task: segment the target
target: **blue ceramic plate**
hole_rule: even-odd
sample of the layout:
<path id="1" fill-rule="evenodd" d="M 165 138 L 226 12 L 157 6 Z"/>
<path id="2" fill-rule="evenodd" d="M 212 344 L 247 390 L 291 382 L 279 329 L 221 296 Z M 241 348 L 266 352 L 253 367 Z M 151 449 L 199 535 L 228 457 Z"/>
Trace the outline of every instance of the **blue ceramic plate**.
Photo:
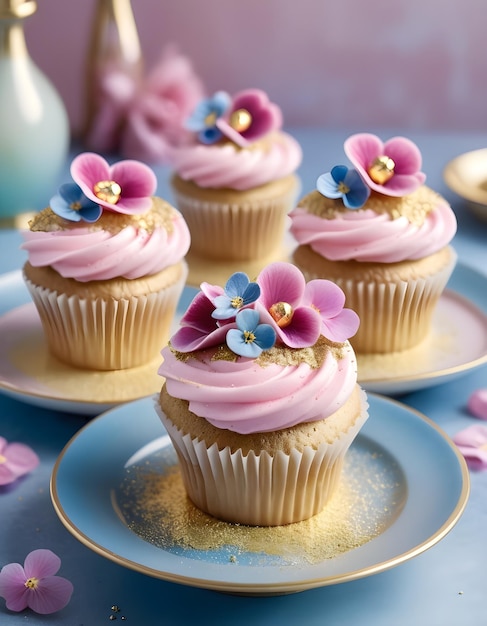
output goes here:
<path id="1" fill-rule="evenodd" d="M 186 516 L 188 510 L 197 511 L 184 497 L 178 499 L 178 469 L 171 443 L 154 409 L 152 397 L 117 407 L 94 419 L 67 444 L 54 467 L 51 482 L 52 501 L 61 521 L 78 540 L 96 552 L 124 566 L 151 576 L 178 583 L 237 594 L 264 595 L 290 593 L 365 577 L 396 566 L 418 555 L 438 542 L 452 529 L 464 510 L 469 492 L 469 476 L 464 459 L 443 431 L 426 417 L 396 401 L 369 394 L 370 417 L 349 452 L 338 491 L 324 511 L 310 521 L 272 529 L 249 529 L 219 522 L 202 514 L 193 518 Z M 195 546 L 194 537 L 197 543 L 208 537 L 212 548 Z M 165 506 L 171 515 L 165 516 Z"/>

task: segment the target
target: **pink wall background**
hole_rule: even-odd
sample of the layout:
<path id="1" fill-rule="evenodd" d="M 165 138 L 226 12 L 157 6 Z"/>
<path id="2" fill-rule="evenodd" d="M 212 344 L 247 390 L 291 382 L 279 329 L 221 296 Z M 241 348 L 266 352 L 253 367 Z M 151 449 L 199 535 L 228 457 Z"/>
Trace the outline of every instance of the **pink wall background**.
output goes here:
<path id="1" fill-rule="evenodd" d="M 156 62 L 165 44 L 173 43 L 192 60 L 195 69 L 210 93 L 221 88 L 231 92 L 250 87 L 262 87 L 283 109 L 285 125 L 319 125 L 336 129 L 367 130 L 389 128 L 443 130 L 487 130 L 487 2 L 482 0 L 282 0 L 131 0 L 147 67 Z M 79 129 L 83 113 L 83 76 L 92 17 L 97 0 L 38 0 L 38 11 L 25 24 L 30 54 L 57 87 L 67 107 L 73 129 Z"/>

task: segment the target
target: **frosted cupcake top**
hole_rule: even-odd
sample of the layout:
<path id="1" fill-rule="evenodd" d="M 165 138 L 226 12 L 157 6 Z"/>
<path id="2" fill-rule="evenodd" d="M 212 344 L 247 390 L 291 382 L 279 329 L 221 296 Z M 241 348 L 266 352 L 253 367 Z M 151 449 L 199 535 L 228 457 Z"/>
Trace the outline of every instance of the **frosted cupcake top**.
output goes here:
<path id="1" fill-rule="evenodd" d="M 202 101 L 187 121 L 186 126 L 195 133 L 194 142 L 189 145 L 173 149 L 171 157 L 171 163 L 177 174 L 185 180 L 192 181 L 201 187 L 246 190 L 284 177 L 296 171 L 302 161 L 302 151 L 296 140 L 288 134 L 281 131 L 282 115 L 280 108 L 270 101 L 262 90 L 249 89 L 237 93 L 233 98 L 225 92 L 221 91 Z"/>
<path id="2" fill-rule="evenodd" d="M 299 269 L 289 263 L 277 262 L 266 267 L 252 283 L 244 273 L 235 273 L 223 288 L 204 283 L 181 320 L 181 326 L 162 351 L 163 360 L 158 373 L 166 379 L 167 391 L 171 396 L 189 401 L 189 410 L 218 427 L 244 434 L 280 430 L 301 423 L 323 419 L 335 412 L 348 400 L 357 382 L 356 358 L 347 338 L 356 333 L 360 321 L 356 313 L 343 307 L 345 298 L 341 288 L 327 280 L 314 280 L 307 283 Z"/>
<path id="3" fill-rule="evenodd" d="M 395 137 L 384 143 L 375 135 L 362 133 L 351 136 L 345 143 L 345 153 L 356 169 L 350 169 L 344 165 L 338 165 L 318 178 L 316 190 L 305 196 L 291 213 L 291 231 L 299 244 L 307 245 L 329 260 L 353 260 L 389 263 L 423 258 L 440 250 L 454 238 L 457 226 L 455 215 L 447 201 L 424 184 L 425 176 L 421 169 L 422 160 L 420 151 L 414 143 L 403 137 Z"/>
<path id="4" fill-rule="evenodd" d="M 180 261 L 188 251 L 190 243 L 189 230 L 181 214 L 164 200 L 154 196 L 158 182 L 153 171 L 143 163 L 131 160 L 120 161 L 111 166 L 100 156 L 93 153 L 84 153 L 77 156 L 71 164 L 71 174 L 75 182 L 62 185 L 50 202 L 50 206 L 37 214 L 29 224 L 30 229 L 22 232 L 24 242 L 21 247 L 28 252 L 30 263 L 35 267 L 50 266 L 64 277 L 84 282 L 95 280 L 108 280 L 119 277 L 133 279 L 154 274 Z"/>

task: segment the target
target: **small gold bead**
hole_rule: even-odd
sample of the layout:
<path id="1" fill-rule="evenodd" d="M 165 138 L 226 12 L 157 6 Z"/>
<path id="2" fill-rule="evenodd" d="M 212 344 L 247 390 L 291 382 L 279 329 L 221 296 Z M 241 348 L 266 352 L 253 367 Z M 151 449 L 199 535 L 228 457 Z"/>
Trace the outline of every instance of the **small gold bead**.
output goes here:
<path id="1" fill-rule="evenodd" d="M 103 201 L 107 202 L 111 204 L 115 204 L 119 201 L 122 191 L 120 185 L 114 181 L 104 180 L 106 181 L 100 181 L 94 185 L 93 190 L 96 197 Z"/>
<path id="2" fill-rule="evenodd" d="M 291 323 L 293 316 L 293 311 L 292 307 L 289 303 L 283 302 L 279 302 L 274 304 L 270 307 L 269 312 L 272 317 L 280 328 L 287 327 Z"/>
<path id="3" fill-rule="evenodd" d="M 375 183 L 383 185 L 389 181 L 394 175 L 395 162 L 389 156 L 384 155 L 376 158 L 368 169 L 368 174 Z"/>
<path id="4" fill-rule="evenodd" d="M 250 113 L 245 109 L 238 109 L 231 114 L 230 119 L 230 126 L 240 133 L 246 131 L 250 126 L 252 122 L 252 117 Z"/>

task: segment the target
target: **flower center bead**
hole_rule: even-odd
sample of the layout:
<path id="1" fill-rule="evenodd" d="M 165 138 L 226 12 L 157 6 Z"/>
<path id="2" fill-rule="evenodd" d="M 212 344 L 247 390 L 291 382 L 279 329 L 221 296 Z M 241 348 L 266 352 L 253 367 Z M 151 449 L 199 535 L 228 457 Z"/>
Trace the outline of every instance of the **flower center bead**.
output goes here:
<path id="1" fill-rule="evenodd" d="M 269 309 L 269 313 L 280 328 L 287 327 L 291 323 L 293 315 L 293 310 L 291 305 L 285 302 L 279 302 L 272 305 Z"/>
<path id="2" fill-rule="evenodd" d="M 348 194 L 350 191 L 350 189 L 343 181 L 337 184 L 339 185 L 337 186 L 338 190 L 341 194 Z"/>
<path id="3" fill-rule="evenodd" d="M 99 182 L 94 185 L 93 190 L 96 197 L 103 201 L 107 202 L 111 204 L 116 204 L 119 200 L 121 196 L 122 191 L 120 185 L 114 181 L 105 180 Z"/>
<path id="4" fill-rule="evenodd" d="M 33 576 L 25 581 L 24 585 L 26 588 L 35 589 L 37 588 L 39 580 Z"/>
<path id="5" fill-rule="evenodd" d="M 82 205 L 80 202 L 76 201 L 70 204 L 70 208 L 75 211 L 78 211 L 82 209 Z"/>
<path id="6" fill-rule="evenodd" d="M 204 122 L 205 126 L 210 127 L 216 126 L 215 125 L 217 120 L 217 116 L 215 112 L 211 112 L 205 117 Z"/>
<path id="7" fill-rule="evenodd" d="M 251 125 L 252 121 L 252 117 L 250 113 L 245 109 L 239 109 L 231 113 L 229 122 L 231 127 L 240 133 L 246 131 Z"/>
<path id="8" fill-rule="evenodd" d="M 246 343 L 253 343 L 255 340 L 255 334 L 251 331 L 244 331 L 243 335 L 245 344 Z"/>
<path id="9" fill-rule="evenodd" d="M 395 162 L 390 157 L 383 155 L 376 158 L 368 168 L 368 173 L 370 177 L 375 183 L 383 185 L 389 181 L 394 175 Z"/>
<path id="10" fill-rule="evenodd" d="M 244 302 L 242 297 L 240 296 L 236 296 L 231 299 L 231 306 L 236 309 L 238 309 L 242 307 L 243 303 Z"/>

